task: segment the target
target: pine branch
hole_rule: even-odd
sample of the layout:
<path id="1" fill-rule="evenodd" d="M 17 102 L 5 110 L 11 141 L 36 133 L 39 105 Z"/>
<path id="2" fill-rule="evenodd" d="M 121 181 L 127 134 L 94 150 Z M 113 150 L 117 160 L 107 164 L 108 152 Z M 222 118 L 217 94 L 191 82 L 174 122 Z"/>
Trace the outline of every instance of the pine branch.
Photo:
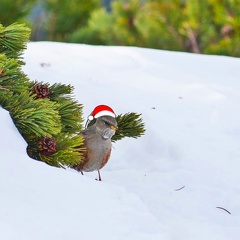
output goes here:
<path id="1" fill-rule="evenodd" d="M 25 24 L 21 24 L 15 23 L 10 25 L 7 27 L 3 27 L 0 23 L 0 53 L 4 53 L 9 58 L 20 59 L 20 56 L 26 48 L 26 44 L 29 40 L 30 35 L 31 31 Z"/>
<path id="2" fill-rule="evenodd" d="M 71 167 L 81 162 L 83 158 L 83 152 L 86 150 L 80 146 L 84 145 L 83 144 L 83 140 L 82 136 L 78 135 L 72 136 L 68 134 L 60 133 L 56 138 L 57 143 L 58 141 L 58 150 L 54 155 L 54 159 L 63 166 L 66 166 Z"/>
<path id="3" fill-rule="evenodd" d="M 83 158 L 84 147 L 82 149 L 83 141 L 82 137 L 78 134 L 82 129 L 83 118 L 82 117 L 82 105 L 72 98 L 73 86 L 55 83 L 51 87 L 49 83 L 44 84 L 30 81 L 21 71 L 20 60 L 19 62 L 20 55 L 25 48 L 31 31 L 23 25 L 13 24 L 6 28 L 0 26 L 0 104 L 9 111 L 12 118 L 16 126 L 28 144 L 27 152 L 30 157 L 57 167 L 71 167 L 80 163 Z M 116 141 L 126 137 L 130 137 L 137 138 L 144 134 L 145 130 L 140 114 L 132 113 L 117 116 L 117 120 L 119 128 L 112 140 Z"/>
<path id="4" fill-rule="evenodd" d="M 61 122 L 63 127 L 62 130 L 63 132 L 74 133 L 78 133 L 82 131 L 83 120 L 82 115 L 82 105 L 77 102 L 70 99 L 67 99 L 63 100 L 62 98 L 62 101 L 58 108 L 57 108 L 61 117 Z"/>
<path id="5" fill-rule="evenodd" d="M 11 116 L 15 124 L 19 131 L 23 136 L 26 140 L 33 134 L 37 136 L 50 136 L 58 134 L 61 130 L 61 126 L 60 117 L 56 108 L 56 103 L 43 99 L 34 100 L 29 94 L 28 92 L 24 92 L 20 94 L 15 94 L 9 99 L 5 99 L 3 106 L 9 111 Z"/>
<path id="6" fill-rule="evenodd" d="M 30 31 L 25 25 L 17 24 L 13 24 L 5 28 L 0 24 L 0 103 L 5 109 L 9 111 L 14 123 L 28 144 L 27 152 L 30 157 L 37 160 L 45 162 L 53 166 L 61 167 L 72 166 L 80 163 L 84 149 L 82 148 L 83 140 L 81 136 L 77 134 L 82 130 L 82 105 L 72 99 L 73 86 L 54 83 L 51 87 L 49 83 L 44 84 L 30 81 L 21 71 L 21 67 L 20 56 L 25 48 L 29 37 Z"/>
<path id="7" fill-rule="evenodd" d="M 51 98 L 52 100 L 56 100 L 59 101 L 58 97 L 59 99 L 59 97 L 63 98 L 68 96 L 65 96 L 73 93 L 73 91 L 74 87 L 70 85 L 58 84 L 60 83 L 56 83 L 49 87 L 49 88 L 51 92 Z"/>
<path id="8" fill-rule="evenodd" d="M 56 152 L 52 154 L 44 154 L 44 153 L 41 148 L 39 142 L 39 138 L 35 139 L 31 141 L 27 148 L 27 152 L 30 157 L 40 161 L 46 162 L 48 164 L 52 166 L 65 168 L 66 167 L 71 167 L 81 162 L 83 158 L 83 153 L 85 149 L 81 147 L 83 143 L 83 141 L 82 136 L 78 135 L 73 135 L 61 133 L 54 138 L 53 138 L 56 143 Z"/>
<path id="9" fill-rule="evenodd" d="M 82 129 L 82 125 L 83 121 L 82 116 L 82 110 L 83 106 L 73 99 L 71 95 L 74 88 L 70 85 L 66 85 L 60 84 L 57 83 L 51 86 L 47 83 L 38 82 L 34 81 L 36 82 L 31 83 L 30 91 L 33 92 L 33 97 L 36 99 L 42 99 L 46 98 L 53 102 L 54 102 L 58 103 L 57 108 L 58 112 L 61 117 L 62 129 L 63 132 L 74 133 L 79 133 Z"/>
<path id="10" fill-rule="evenodd" d="M 25 90 L 28 86 L 29 85 L 29 81 L 26 76 L 26 75 L 21 72 L 21 69 L 18 61 L 14 59 L 8 59 L 5 55 L 1 54 L 0 55 L 0 72 L 1 70 L 0 79 L 0 86 L 13 92 L 14 93 L 20 93 Z"/>
<path id="11" fill-rule="evenodd" d="M 118 125 L 118 129 L 115 134 L 112 138 L 112 142 L 115 142 L 124 138 L 125 137 L 137 138 L 145 134 L 145 127 L 141 117 L 141 114 L 133 113 L 128 113 L 123 115 L 122 114 L 117 116 L 116 118 Z"/>

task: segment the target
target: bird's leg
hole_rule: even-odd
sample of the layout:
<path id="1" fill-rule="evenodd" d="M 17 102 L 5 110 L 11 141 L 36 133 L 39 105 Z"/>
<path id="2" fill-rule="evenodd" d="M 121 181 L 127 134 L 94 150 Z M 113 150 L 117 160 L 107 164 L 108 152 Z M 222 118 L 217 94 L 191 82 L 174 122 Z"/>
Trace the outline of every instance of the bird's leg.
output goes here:
<path id="1" fill-rule="evenodd" d="M 101 178 L 100 171 L 98 169 L 98 180 L 101 181 L 102 181 Z"/>
<path id="2" fill-rule="evenodd" d="M 80 170 L 81 174 L 84 175 L 82 170 Z"/>

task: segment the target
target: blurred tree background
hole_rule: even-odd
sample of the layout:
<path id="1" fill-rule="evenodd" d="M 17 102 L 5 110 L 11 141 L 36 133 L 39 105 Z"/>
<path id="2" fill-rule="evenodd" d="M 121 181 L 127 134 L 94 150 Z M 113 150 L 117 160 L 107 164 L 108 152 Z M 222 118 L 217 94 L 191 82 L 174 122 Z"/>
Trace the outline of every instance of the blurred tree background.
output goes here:
<path id="1" fill-rule="evenodd" d="M 58 0 L 35 0 L 27 1 L 21 0 L 17 1 L 13 0 L 0 0 L 0 21 L 4 26 L 16 21 L 22 22 L 24 19 L 31 24 L 33 41 L 45 40 L 92 44 L 132 46 L 137 46 L 151 48 L 207 54 L 227 55 L 230 56 L 240 57 L 240 0 L 131 0 L 127 1 L 123 0 L 70 0 L 66 1 Z"/>
<path id="2" fill-rule="evenodd" d="M 38 0 L 13 0 L 0 0 L 0 23 L 6 26 L 11 24 L 17 21 L 22 23 L 23 22 L 28 22 L 29 25 L 30 23 L 26 18 L 26 17 L 30 12 L 32 9 L 36 4 Z"/>

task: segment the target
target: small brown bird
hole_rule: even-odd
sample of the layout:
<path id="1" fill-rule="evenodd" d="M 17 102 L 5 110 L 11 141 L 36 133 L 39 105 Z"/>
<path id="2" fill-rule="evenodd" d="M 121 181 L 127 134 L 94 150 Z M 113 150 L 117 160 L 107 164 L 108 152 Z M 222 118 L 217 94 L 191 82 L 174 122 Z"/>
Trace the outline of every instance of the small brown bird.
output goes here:
<path id="1" fill-rule="evenodd" d="M 109 107 L 105 105 L 100 105 L 96 107 L 88 118 L 88 122 L 90 120 L 96 119 L 96 122 L 92 125 L 88 127 L 80 133 L 83 137 L 84 143 L 83 147 L 86 149 L 83 155 L 83 161 L 79 164 L 73 167 L 77 170 L 83 174 L 83 171 L 88 172 L 98 170 L 98 180 L 101 181 L 100 169 L 104 167 L 108 161 L 110 157 L 112 145 L 111 143 L 111 139 L 117 129 L 117 122 L 115 118 L 115 114 L 113 110 Z"/>

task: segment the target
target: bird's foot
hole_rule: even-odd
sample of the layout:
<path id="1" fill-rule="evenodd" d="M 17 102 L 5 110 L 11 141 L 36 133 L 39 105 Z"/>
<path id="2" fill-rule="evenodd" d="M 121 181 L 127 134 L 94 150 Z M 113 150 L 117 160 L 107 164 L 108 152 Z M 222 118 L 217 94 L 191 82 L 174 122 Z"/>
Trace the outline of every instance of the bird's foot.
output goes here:
<path id="1" fill-rule="evenodd" d="M 102 181 L 99 169 L 98 171 L 98 180 L 97 178 L 94 180 L 101 181 Z"/>

